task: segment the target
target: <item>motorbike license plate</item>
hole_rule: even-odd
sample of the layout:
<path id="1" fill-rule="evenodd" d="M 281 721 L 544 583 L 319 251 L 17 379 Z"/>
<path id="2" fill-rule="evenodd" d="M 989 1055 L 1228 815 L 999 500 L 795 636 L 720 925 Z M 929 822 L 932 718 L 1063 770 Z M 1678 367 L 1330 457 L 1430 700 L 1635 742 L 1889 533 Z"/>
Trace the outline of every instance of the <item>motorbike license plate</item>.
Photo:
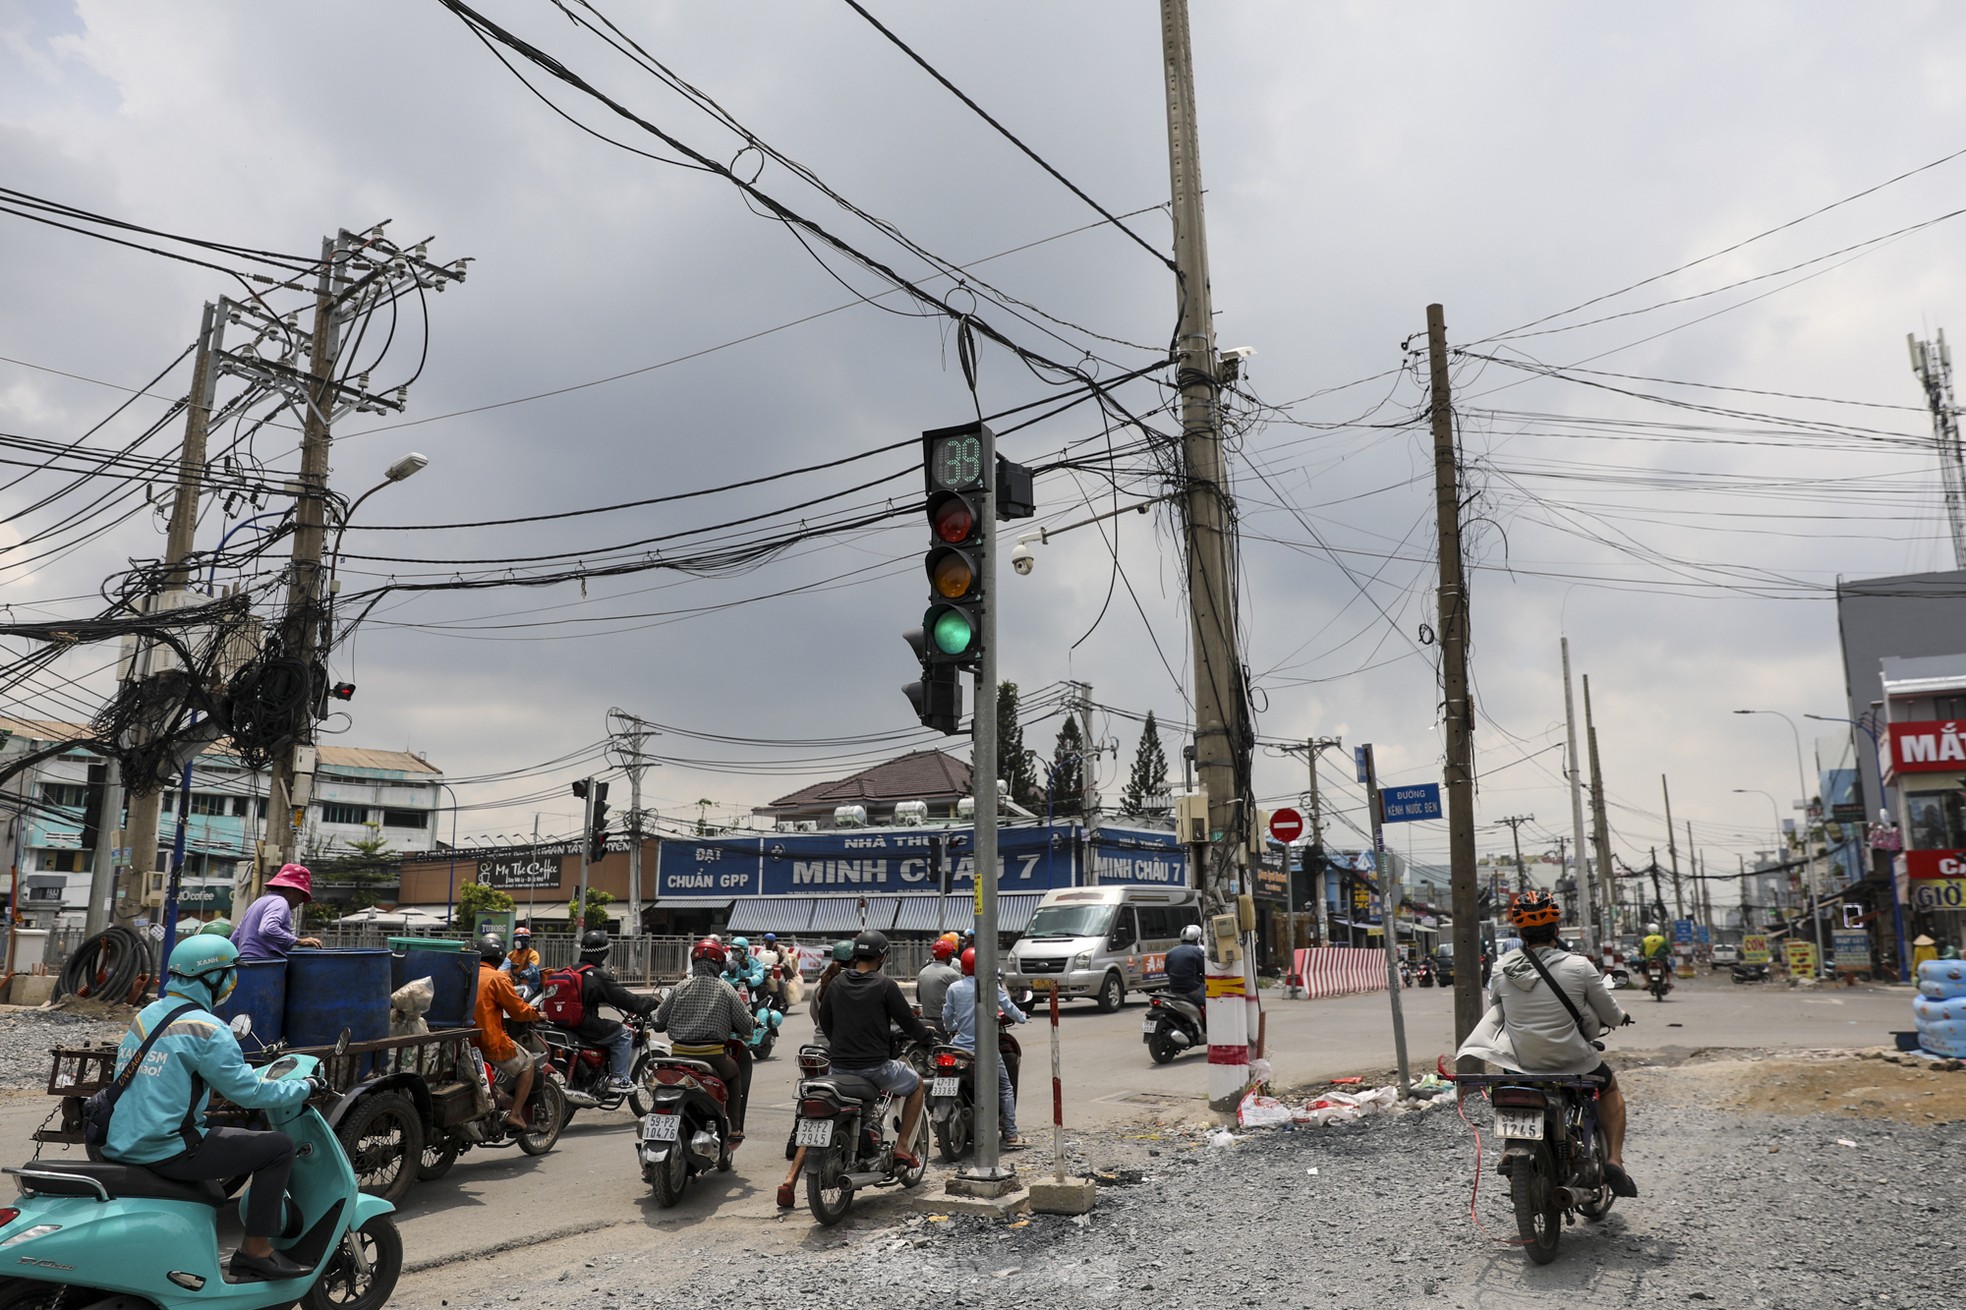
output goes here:
<path id="1" fill-rule="evenodd" d="M 799 1146 L 816 1147 L 826 1147 L 831 1145 L 834 1125 L 832 1120 L 800 1119 L 797 1123 L 795 1133 L 795 1144 Z"/>
<path id="2" fill-rule="evenodd" d="M 1143 1035 L 1151 1035 L 1155 1033 L 1159 1025 L 1158 1019 L 1153 1016 L 1149 1016 L 1143 1019 L 1142 1026 Z"/>
<path id="3" fill-rule="evenodd" d="M 680 1123 L 679 1116 L 672 1114 L 651 1114 L 645 1119 L 643 1129 L 643 1139 L 647 1141 L 674 1141 L 678 1139 Z"/>
<path id="4" fill-rule="evenodd" d="M 959 1094 L 959 1079 L 955 1077 L 937 1077 L 932 1080 L 930 1095 L 937 1098 L 954 1097 Z"/>
<path id="5" fill-rule="evenodd" d="M 1498 1136 L 1509 1139 L 1541 1141 L 1545 1135 L 1545 1120 L 1542 1113 L 1530 1110 L 1516 1110 L 1497 1108 L 1494 1114 L 1495 1130 Z"/>

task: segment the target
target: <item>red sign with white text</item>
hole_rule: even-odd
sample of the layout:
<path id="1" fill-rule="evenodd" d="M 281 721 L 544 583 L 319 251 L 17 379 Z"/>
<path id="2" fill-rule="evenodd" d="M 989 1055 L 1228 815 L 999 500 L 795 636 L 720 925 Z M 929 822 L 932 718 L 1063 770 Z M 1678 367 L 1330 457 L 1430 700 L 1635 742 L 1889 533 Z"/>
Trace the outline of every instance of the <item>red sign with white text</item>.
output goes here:
<path id="1" fill-rule="evenodd" d="M 1966 772 L 1966 721 L 1894 723 L 1889 726 L 1890 749 L 1889 754 L 1891 773 L 1926 772 Z"/>
<path id="2" fill-rule="evenodd" d="M 1904 852 L 1907 877 L 1911 879 L 1953 879 L 1966 878 L 1966 850 L 1913 850 Z"/>

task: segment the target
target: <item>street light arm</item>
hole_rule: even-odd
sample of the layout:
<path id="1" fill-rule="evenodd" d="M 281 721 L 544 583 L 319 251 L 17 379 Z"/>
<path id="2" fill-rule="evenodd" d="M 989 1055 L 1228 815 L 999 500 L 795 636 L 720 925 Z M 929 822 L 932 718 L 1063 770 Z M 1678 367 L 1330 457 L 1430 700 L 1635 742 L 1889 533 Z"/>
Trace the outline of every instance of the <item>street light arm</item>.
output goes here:
<path id="1" fill-rule="evenodd" d="M 1130 512 L 1145 513 L 1152 505 L 1179 498 L 1176 494 L 1167 494 L 1124 506 L 1058 527 L 1042 527 L 1020 534 L 1015 541 L 1017 545 L 1027 545 L 1033 543 L 1044 544 L 1052 537 Z"/>

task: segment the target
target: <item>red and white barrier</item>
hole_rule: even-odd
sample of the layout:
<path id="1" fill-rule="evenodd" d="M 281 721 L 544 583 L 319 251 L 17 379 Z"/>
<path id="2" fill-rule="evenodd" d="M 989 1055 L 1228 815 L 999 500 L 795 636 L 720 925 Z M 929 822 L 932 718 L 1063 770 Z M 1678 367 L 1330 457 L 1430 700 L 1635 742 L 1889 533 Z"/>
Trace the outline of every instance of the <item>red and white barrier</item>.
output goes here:
<path id="1" fill-rule="evenodd" d="M 1304 994 L 1311 999 L 1387 989 L 1388 983 L 1386 955 L 1383 950 L 1365 948 L 1323 947 L 1299 949 L 1295 953 L 1295 969 L 1301 979 Z"/>

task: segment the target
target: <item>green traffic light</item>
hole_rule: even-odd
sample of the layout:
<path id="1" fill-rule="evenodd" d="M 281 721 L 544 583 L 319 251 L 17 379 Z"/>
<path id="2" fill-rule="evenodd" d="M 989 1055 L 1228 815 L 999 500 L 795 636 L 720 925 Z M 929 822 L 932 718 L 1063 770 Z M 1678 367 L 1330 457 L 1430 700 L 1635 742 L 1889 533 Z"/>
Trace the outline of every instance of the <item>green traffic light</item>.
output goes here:
<path id="1" fill-rule="evenodd" d="M 946 655 L 960 655 L 969 650 L 974 643 L 974 631 L 968 616 L 959 610 L 946 609 L 934 617 L 931 630 L 932 639 L 937 650 Z"/>

